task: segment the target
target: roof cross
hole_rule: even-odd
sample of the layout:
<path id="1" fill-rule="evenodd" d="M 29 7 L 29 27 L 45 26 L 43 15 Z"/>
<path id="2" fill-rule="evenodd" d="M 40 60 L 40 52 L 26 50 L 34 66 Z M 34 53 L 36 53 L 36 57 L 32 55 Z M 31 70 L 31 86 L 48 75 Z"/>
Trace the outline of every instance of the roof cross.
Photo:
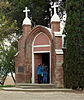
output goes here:
<path id="1" fill-rule="evenodd" d="M 28 17 L 28 12 L 31 10 L 27 9 L 27 7 L 24 8 L 26 9 L 22 11 L 25 12 L 26 18 Z"/>
<path id="2" fill-rule="evenodd" d="M 56 14 L 56 8 L 60 7 L 59 6 L 58 3 L 54 2 L 54 5 L 50 7 L 54 8 L 54 14 Z"/>

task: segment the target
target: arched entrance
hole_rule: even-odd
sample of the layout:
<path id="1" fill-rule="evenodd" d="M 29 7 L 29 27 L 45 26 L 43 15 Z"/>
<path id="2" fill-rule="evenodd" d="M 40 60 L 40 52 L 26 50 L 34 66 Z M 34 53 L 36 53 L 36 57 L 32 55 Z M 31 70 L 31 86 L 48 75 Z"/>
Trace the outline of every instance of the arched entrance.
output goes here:
<path id="1" fill-rule="evenodd" d="M 48 66 L 48 83 L 51 83 L 51 43 L 48 37 L 45 33 L 41 32 L 37 35 L 36 36 L 33 41 L 32 46 L 32 83 L 37 83 L 37 75 L 36 70 L 38 65 L 41 64 L 46 64 L 44 65 Z"/>

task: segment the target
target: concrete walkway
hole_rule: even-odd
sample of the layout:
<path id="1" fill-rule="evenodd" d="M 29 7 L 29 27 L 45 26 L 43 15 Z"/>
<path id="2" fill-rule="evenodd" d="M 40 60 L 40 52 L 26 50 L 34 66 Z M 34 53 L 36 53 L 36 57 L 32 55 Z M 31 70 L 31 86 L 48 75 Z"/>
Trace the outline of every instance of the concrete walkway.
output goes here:
<path id="1" fill-rule="evenodd" d="M 0 93 L 0 100 L 84 100 L 84 93 L 82 92 L 77 92 L 73 93 L 72 91 L 72 93 L 66 92 L 28 92 L 14 91 L 5 91 L 1 90 Z"/>

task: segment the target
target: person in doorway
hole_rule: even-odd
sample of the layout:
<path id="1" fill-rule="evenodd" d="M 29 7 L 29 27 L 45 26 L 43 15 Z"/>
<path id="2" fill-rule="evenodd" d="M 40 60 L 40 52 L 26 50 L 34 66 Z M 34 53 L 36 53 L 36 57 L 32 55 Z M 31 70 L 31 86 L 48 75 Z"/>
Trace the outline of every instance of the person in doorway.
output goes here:
<path id="1" fill-rule="evenodd" d="M 48 74 L 47 69 L 44 69 L 43 74 L 43 83 L 47 83 L 47 78 Z"/>
<path id="2" fill-rule="evenodd" d="M 48 81 L 47 82 L 48 78 L 48 66 L 47 66 L 44 64 L 42 65 L 43 69 L 43 78 L 42 76 L 43 80 L 42 78 L 43 82 L 43 83 L 47 83 Z"/>
<path id="3" fill-rule="evenodd" d="M 38 82 L 39 84 L 42 83 L 42 79 L 43 69 L 41 64 L 37 66 L 37 72 Z"/>
<path id="4" fill-rule="evenodd" d="M 49 67 L 46 65 L 45 64 L 45 68 L 47 72 L 47 83 L 49 83 L 49 79 L 48 81 L 49 77 Z"/>

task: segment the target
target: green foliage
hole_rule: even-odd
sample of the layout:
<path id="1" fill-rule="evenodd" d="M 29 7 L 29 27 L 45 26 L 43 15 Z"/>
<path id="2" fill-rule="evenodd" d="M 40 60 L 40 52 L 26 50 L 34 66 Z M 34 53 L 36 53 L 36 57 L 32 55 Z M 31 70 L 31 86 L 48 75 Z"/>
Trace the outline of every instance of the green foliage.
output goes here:
<path id="1" fill-rule="evenodd" d="M 49 10 L 50 6 L 49 2 L 51 1 L 47 0 L 13 0 L 15 1 L 8 0 L 11 1 L 12 5 L 13 6 L 14 6 L 12 13 L 13 17 L 12 15 L 13 19 L 17 20 L 18 24 L 18 28 L 19 26 L 21 29 L 22 23 L 22 22 L 25 16 L 24 17 L 24 13 L 22 13 L 24 9 L 26 6 L 30 9 L 30 13 L 29 17 L 31 18 L 33 25 L 38 25 L 36 24 L 43 25 L 47 26 L 49 22 L 50 18 L 50 14 Z"/>
<path id="2" fill-rule="evenodd" d="M 0 83 L 4 84 L 4 82 L 8 73 L 11 72 L 11 76 L 14 71 L 15 73 L 15 67 L 14 56 L 17 50 L 16 47 L 18 46 L 14 45 L 17 43 L 12 39 L 14 38 L 14 34 L 16 33 L 18 29 L 17 25 L 17 21 L 12 18 L 14 17 L 11 17 L 12 15 L 11 16 L 14 6 L 12 6 L 12 4 L 7 1 L 9 0 L 0 0 L 0 77 L 2 82 Z M 9 42 L 10 42 L 10 46 L 7 46 L 4 42 L 4 41 Z"/>
<path id="3" fill-rule="evenodd" d="M 1 0 L 0 5 L 0 41 L 3 41 L 6 37 L 7 39 L 11 37 L 9 36 L 17 32 L 18 28 L 17 25 L 17 21 L 15 20 L 11 17 L 12 15 L 11 16 L 13 8 L 12 4 L 7 1 L 9 0 Z"/>
<path id="4" fill-rule="evenodd" d="M 3 87 L 15 87 L 15 85 L 2 85 L 4 86 L 0 85 L 1 90 Z"/>
<path id="5" fill-rule="evenodd" d="M 13 34 L 17 31 L 17 24 L 16 20 L 12 21 L 11 20 L 6 18 L 7 17 L 3 15 L 1 16 L 0 17 L 0 41 L 2 41 L 6 38 L 7 38 L 11 37 L 9 36 Z"/>
<path id="6" fill-rule="evenodd" d="M 16 20 L 17 22 L 18 30 L 17 35 L 22 33 L 21 29 L 22 31 L 22 24 L 23 20 L 25 17 L 23 11 L 25 8 L 25 7 L 29 7 L 27 8 L 30 9 L 29 18 L 31 19 L 33 26 L 36 25 L 41 25 L 48 26 L 50 24 L 50 20 L 51 18 L 49 8 L 51 8 L 50 2 L 53 1 L 54 2 L 55 1 L 59 1 L 57 0 L 6 0 L 8 1 L 6 5 L 6 6 L 7 7 L 3 7 L 4 13 L 6 11 L 7 12 L 6 16 L 7 14 L 8 18 L 12 19 L 13 21 Z M 7 8 L 9 10 L 7 10 L 4 9 Z"/>
<path id="7" fill-rule="evenodd" d="M 3 43 L 0 47 L 0 77 L 2 81 L 3 85 L 5 80 L 5 79 L 7 75 L 7 74 L 11 72 L 11 73 L 15 72 L 15 60 L 14 57 L 15 59 L 14 55 L 15 55 L 17 50 L 15 49 L 17 48 L 11 47 L 13 46 L 9 47 L 5 45 L 4 47 Z"/>
<path id="8" fill-rule="evenodd" d="M 84 20 L 84 14 L 80 12 L 84 11 L 84 6 L 83 8 L 84 3 L 83 0 L 78 1 L 74 0 L 68 0 L 66 1 L 66 5 L 67 17 L 68 15 L 67 20 L 66 26 L 67 36 L 67 45 L 64 61 L 64 75 L 65 87 L 77 89 L 79 87 L 83 88 L 84 86 L 84 29 L 83 31 L 84 24 L 83 26 Z"/>

